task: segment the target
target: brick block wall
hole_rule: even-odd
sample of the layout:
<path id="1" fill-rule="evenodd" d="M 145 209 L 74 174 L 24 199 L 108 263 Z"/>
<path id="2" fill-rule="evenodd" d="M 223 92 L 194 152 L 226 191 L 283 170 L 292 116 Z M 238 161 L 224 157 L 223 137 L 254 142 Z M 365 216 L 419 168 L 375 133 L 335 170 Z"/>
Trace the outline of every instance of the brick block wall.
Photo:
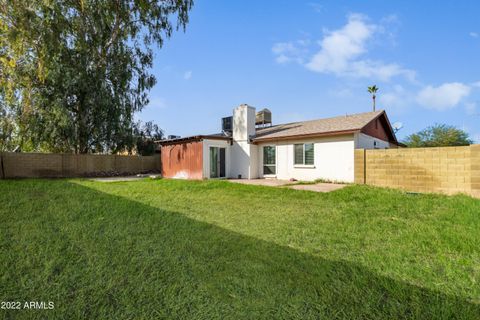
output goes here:
<path id="1" fill-rule="evenodd" d="M 5 178 L 20 177 L 62 177 L 62 154 L 49 154 L 47 155 L 39 153 L 3 153 L 3 161 Z"/>
<path id="2" fill-rule="evenodd" d="M 154 155 L 156 156 L 148 157 L 142 157 L 142 168 L 144 168 L 144 170 L 148 168 L 156 168 L 154 169 L 160 171 L 161 168 L 160 163 L 160 156 L 158 155 Z"/>
<path id="3" fill-rule="evenodd" d="M 476 196 L 480 197 L 480 145 L 472 145 L 471 148 L 471 185 L 472 193 Z"/>
<path id="4" fill-rule="evenodd" d="M 158 156 L 150 156 L 146 157 L 136 156 L 105 155 L 63 154 L 27 153 L 11 153 L 5 152 L 0 154 L 3 165 L 3 171 L 0 171 L 0 180 L 2 177 L 9 178 L 69 177 L 76 177 L 95 174 L 102 172 L 136 173 L 148 171 L 159 170 L 160 161 Z"/>
<path id="5" fill-rule="evenodd" d="M 88 174 L 94 172 L 108 172 L 113 171 L 126 172 L 130 171 L 117 170 L 116 164 L 116 155 L 95 155 L 81 154 L 83 155 L 78 155 L 76 159 L 77 163 L 77 169 L 80 174 Z M 123 156 L 129 158 L 131 157 L 125 156 Z M 137 158 L 136 156 L 131 158 Z"/>
<path id="6" fill-rule="evenodd" d="M 354 182 L 358 184 L 364 184 L 365 182 L 365 154 L 366 150 L 364 149 L 357 149 L 355 150 L 354 159 Z"/>
<path id="7" fill-rule="evenodd" d="M 480 145 L 475 145 L 464 147 L 422 148 L 405 148 L 381 150 L 355 150 L 355 182 L 379 186 L 398 188 L 410 191 L 423 192 L 439 192 L 451 194 L 458 193 L 473 193 L 474 188 L 478 188 L 480 181 L 478 176 L 480 163 Z M 364 157 L 361 151 L 365 152 Z"/>
<path id="8" fill-rule="evenodd" d="M 133 159 L 129 159 L 123 156 L 116 156 L 115 161 L 115 165 L 118 170 L 122 172 L 127 172 L 131 171 L 135 172 L 143 170 L 142 165 L 142 161 L 140 157 L 137 157 Z"/>

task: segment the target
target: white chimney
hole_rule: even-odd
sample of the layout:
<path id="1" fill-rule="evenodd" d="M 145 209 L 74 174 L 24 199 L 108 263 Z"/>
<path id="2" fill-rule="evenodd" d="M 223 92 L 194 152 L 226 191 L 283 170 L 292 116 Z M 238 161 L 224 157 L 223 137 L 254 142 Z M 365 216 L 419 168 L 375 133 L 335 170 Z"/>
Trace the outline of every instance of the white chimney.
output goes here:
<path id="1" fill-rule="evenodd" d="M 254 107 L 249 106 L 246 104 L 242 104 L 233 110 L 233 132 L 232 136 L 234 141 L 249 141 L 249 137 L 255 135 L 255 127 L 256 111 Z"/>
<path id="2" fill-rule="evenodd" d="M 231 160 L 230 173 L 230 177 L 235 178 L 240 178 L 249 179 L 258 178 L 258 170 L 257 159 L 258 149 L 257 145 L 250 143 L 250 137 L 255 135 L 256 108 L 243 104 L 233 110 L 233 130 L 232 135 L 233 141 L 230 153 Z"/>

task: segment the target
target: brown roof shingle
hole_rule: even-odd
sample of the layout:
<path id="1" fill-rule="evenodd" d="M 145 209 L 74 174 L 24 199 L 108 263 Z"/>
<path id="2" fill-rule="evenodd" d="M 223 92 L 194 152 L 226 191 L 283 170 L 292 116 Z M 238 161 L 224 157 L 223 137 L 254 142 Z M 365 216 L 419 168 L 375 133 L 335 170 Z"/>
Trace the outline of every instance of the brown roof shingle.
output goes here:
<path id="1" fill-rule="evenodd" d="M 338 134 L 359 131 L 370 122 L 384 113 L 383 109 L 378 111 L 340 116 L 329 118 L 283 124 L 275 125 L 270 127 L 257 129 L 253 141 L 258 142 L 264 140 L 273 140 L 278 139 L 293 138 L 296 136 L 309 136 L 338 133 Z"/>

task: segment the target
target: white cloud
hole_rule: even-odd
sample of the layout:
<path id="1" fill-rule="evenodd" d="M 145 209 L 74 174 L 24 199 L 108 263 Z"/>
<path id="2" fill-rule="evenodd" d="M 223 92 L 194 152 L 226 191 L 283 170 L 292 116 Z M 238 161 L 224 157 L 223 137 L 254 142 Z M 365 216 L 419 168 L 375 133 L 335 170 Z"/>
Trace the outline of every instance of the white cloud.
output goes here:
<path id="1" fill-rule="evenodd" d="M 292 59 L 287 56 L 283 54 L 281 54 L 276 58 L 276 62 L 280 64 L 284 64 L 290 62 L 291 60 Z"/>
<path id="2" fill-rule="evenodd" d="M 323 38 L 318 43 L 321 49 L 313 55 L 309 40 L 300 40 L 293 42 L 278 42 L 272 48 L 276 62 L 282 64 L 293 62 L 300 64 L 312 71 L 321 73 L 330 74 L 341 77 L 367 78 L 388 81 L 394 77 L 401 76 L 412 82 L 415 82 L 415 71 L 404 68 L 398 64 L 369 59 L 364 57 L 368 52 L 368 45 L 375 40 L 377 35 L 393 39 L 393 34 L 391 30 L 396 28 L 390 26 L 398 24 L 398 19 L 394 14 L 383 18 L 379 24 L 370 23 L 365 15 L 358 14 L 350 14 L 347 22 L 342 28 L 332 31 L 326 30 Z"/>
<path id="3" fill-rule="evenodd" d="M 379 108 L 387 109 L 391 110 L 392 108 L 398 110 L 403 109 L 407 107 L 412 103 L 412 99 L 411 95 L 403 86 L 399 85 L 395 85 L 392 90 L 382 93 L 378 95 L 379 103 Z"/>
<path id="4" fill-rule="evenodd" d="M 469 35 L 474 38 L 478 38 L 479 36 L 480 35 L 476 32 L 470 32 Z"/>
<path id="5" fill-rule="evenodd" d="M 392 78 L 398 76 L 403 76 L 410 81 L 414 83 L 416 75 L 415 71 L 402 68 L 400 65 L 392 63 L 390 64 L 385 64 L 381 61 L 361 60 L 359 61 L 351 62 L 351 69 L 347 75 L 358 77 L 370 78 L 374 78 L 378 79 L 382 81 L 388 81 Z"/>
<path id="6" fill-rule="evenodd" d="M 309 51 L 305 48 L 310 44 L 310 40 L 300 40 L 293 42 L 283 42 L 275 43 L 272 48 L 272 52 L 276 55 L 275 61 L 280 64 L 284 64 L 290 62 L 295 62 L 301 64 L 303 64 L 305 56 Z"/>
<path id="7" fill-rule="evenodd" d="M 355 14 L 350 16 L 346 25 L 340 29 L 329 33 L 319 42 L 321 49 L 311 60 L 306 66 L 313 71 L 340 73 L 347 71 L 350 62 L 359 55 L 366 52 L 365 43 L 368 39 L 372 37 L 375 31 L 376 26 L 366 23 L 364 16 Z"/>
<path id="8" fill-rule="evenodd" d="M 186 71 L 183 76 L 184 79 L 187 80 L 191 79 L 192 75 L 192 71 L 188 70 L 190 71 Z"/>
<path id="9" fill-rule="evenodd" d="M 351 14 L 348 18 L 347 24 L 338 30 L 331 31 L 327 31 L 325 36 L 319 43 L 321 48 L 309 61 L 305 66 L 312 71 L 340 76 L 375 78 L 383 81 L 387 81 L 396 76 L 403 76 L 413 81 L 415 77 L 415 72 L 404 68 L 397 64 L 360 58 L 368 52 L 367 44 L 376 35 L 381 33 L 384 29 L 382 26 L 369 23 L 366 16 L 358 14 Z"/>
<path id="10" fill-rule="evenodd" d="M 457 82 L 451 83 L 446 83 L 439 86 L 438 87 L 428 86 L 422 89 L 418 94 L 416 99 L 419 104 L 427 108 L 436 110 L 441 111 L 447 110 L 456 107 L 460 103 L 462 99 L 466 97 L 470 94 L 471 88 L 470 86 Z"/>

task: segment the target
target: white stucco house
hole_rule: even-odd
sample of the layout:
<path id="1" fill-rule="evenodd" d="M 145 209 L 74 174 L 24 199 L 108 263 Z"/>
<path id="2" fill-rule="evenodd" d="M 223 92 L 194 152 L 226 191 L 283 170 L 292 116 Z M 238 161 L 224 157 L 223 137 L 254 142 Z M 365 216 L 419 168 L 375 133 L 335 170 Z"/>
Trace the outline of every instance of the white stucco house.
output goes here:
<path id="1" fill-rule="evenodd" d="M 272 125 L 270 120 L 272 116 L 267 109 L 257 113 L 254 107 L 243 104 L 233 110 L 233 116 L 223 119 L 223 132 L 219 134 L 193 136 L 159 141 L 161 149 L 162 173 L 164 177 L 194 179 L 217 178 L 255 179 L 260 178 L 294 179 L 308 181 L 319 179 L 347 182 L 354 182 L 354 149 L 359 148 L 369 149 L 380 148 L 396 148 L 399 144 L 385 111 L 368 112 L 315 120 Z"/>

